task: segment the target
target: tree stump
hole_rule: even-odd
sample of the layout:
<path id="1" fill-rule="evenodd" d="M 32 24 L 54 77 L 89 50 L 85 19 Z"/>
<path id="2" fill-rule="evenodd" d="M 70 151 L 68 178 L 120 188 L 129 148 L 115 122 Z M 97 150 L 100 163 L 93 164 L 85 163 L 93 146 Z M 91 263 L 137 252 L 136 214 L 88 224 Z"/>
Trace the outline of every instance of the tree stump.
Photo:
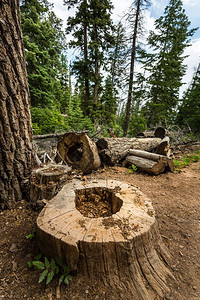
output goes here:
<path id="1" fill-rule="evenodd" d="M 34 203 L 38 200 L 40 200 L 44 199 L 48 200 L 52 199 L 55 195 L 69 178 L 70 170 L 71 172 L 71 167 L 55 164 L 49 164 L 41 168 L 34 170 L 30 180 L 30 200 L 33 204 Z"/>
<path id="2" fill-rule="evenodd" d="M 72 167 L 83 171 L 83 173 L 90 173 L 90 172 L 99 168 L 101 163 L 97 148 L 95 143 L 89 138 L 85 132 L 77 133 L 73 132 L 69 132 L 69 133 L 64 134 L 60 141 L 58 143 L 57 148 L 58 154 L 56 158 L 57 163 L 63 160 L 63 161 L 72 166 Z"/>
<path id="3" fill-rule="evenodd" d="M 169 291 L 167 284 L 167 278 L 172 276 L 167 266 L 169 259 L 167 252 L 159 234 L 155 216 L 155 212 L 149 199 L 135 187 L 121 182 L 109 180 L 94 180 L 84 184 L 74 179 L 71 183 L 67 183 L 63 188 L 46 206 L 37 218 L 37 234 L 38 244 L 42 252 L 49 257 L 54 257 L 58 256 L 65 260 L 70 270 L 77 270 L 91 282 L 99 280 L 101 283 L 114 289 L 126 291 L 132 295 L 133 299 L 144 299 L 146 300 L 163 298 Z"/>

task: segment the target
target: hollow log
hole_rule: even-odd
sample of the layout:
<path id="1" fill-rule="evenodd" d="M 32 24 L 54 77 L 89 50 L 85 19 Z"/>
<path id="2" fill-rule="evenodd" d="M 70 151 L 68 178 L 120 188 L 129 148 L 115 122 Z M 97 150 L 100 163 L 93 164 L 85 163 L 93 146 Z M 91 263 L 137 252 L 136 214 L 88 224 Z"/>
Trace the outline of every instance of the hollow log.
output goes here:
<path id="1" fill-rule="evenodd" d="M 73 132 L 65 133 L 59 142 L 58 141 L 57 148 L 58 153 L 55 161 L 59 162 L 63 161 L 73 167 L 73 168 L 81 170 L 84 173 L 88 173 L 99 168 L 101 163 L 97 148 L 95 143 L 89 138 L 85 132 L 78 133 Z"/>
<path id="2" fill-rule="evenodd" d="M 99 154 L 103 162 L 109 165 L 113 165 L 123 160 L 128 153 L 131 148 L 157 153 L 157 148 L 159 152 L 159 154 L 165 154 L 165 151 L 167 142 L 162 143 L 162 139 L 158 138 L 101 138 L 96 142 L 99 152 Z M 162 144 L 162 147 L 160 147 L 160 144 Z"/>
<path id="3" fill-rule="evenodd" d="M 48 164 L 48 165 L 35 170 L 34 170 L 30 179 L 30 200 L 33 204 L 34 203 L 38 200 L 40 200 L 44 199 L 49 200 L 53 198 L 56 194 L 62 187 L 66 181 L 70 178 L 71 167 L 62 165 L 63 166 L 56 164 Z"/>
<path id="4" fill-rule="evenodd" d="M 37 240 L 41 251 L 49 258 L 58 256 L 62 259 L 66 261 L 70 271 L 77 270 L 82 276 L 83 280 L 89 281 L 91 285 L 99 281 L 105 286 L 115 290 L 119 290 L 132 296 L 125 299 L 145 300 L 150 299 L 163 299 L 165 295 L 169 293 L 167 281 L 169 277 L 173 277 L 167 265 L 171 261 L 159 234 L 155 217 L 155 213 L 150 200 L 134 186 L 121 182 L 109 180 L 96 180 L 88 182 L 83 186 L 80 181 L 74 181 L 67 183 L 63 188 L 45 207 L 37 218 Z M 102 217 L 103 209 L 100 203 L 105 207 L 106 195 L 108 196 L 107 202 L 111 203 L 109 210 L 110 215 L 106 217 Z M 91 216 L 92 207 L 93 211 L 99 209 L 99 215 Z"/>

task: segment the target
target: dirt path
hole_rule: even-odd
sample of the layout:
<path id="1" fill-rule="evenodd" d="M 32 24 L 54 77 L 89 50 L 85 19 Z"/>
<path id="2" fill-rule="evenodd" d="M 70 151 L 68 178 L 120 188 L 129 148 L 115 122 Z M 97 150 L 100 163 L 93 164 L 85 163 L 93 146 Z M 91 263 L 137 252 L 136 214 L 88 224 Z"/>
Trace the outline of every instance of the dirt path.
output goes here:
<path id="1" fill-rule="evenodd" d="M 187 167 L 180 173 L 168 173 L 157 176 L 153 176 L 140 173 L 134 173 L 128 174 L 127 169 L 118 167 L 108 168 L 103 172 L 96 172 L 93 176 L 100 178 L 111 178 L 126 182 L 137 186 L 151 199 L 156 212 L 160 230 L 163 240 L 168 248 L 172 258 L 171 268 L 176 279 L 176 283 L 171 283 L 171 295 L 166 299 L 181 300 L 200 300 L 200 204 L 200 161 Z M 22 201 L 18 205 L 15 210 L 0 212 L 0 300 L 5 299 L 35 299 L 46 300 L 55 299 L 56 279 L 47 288 L 44 284 L 38 285 L 38 271 L 30 271 L 27 267 L 27 262 L 32 256 L 38 252 L 37 246 L 35 241 L 26 241 L 25 236 L 33 231 L 34 223 L 37 213 L 31 211 L 26 208 L 26 203 Z M 129 299 L 124 293 L 116 294 L 112 291 L 104 290 L 99 286 L 89 286 L 78 276 L 74 276 L 71 284 L 67 288 L 61 285 L 61 295 L 60 299 L 73 299 L 77 300 L 88 299 L 96 300 L 101 299 Z"/>

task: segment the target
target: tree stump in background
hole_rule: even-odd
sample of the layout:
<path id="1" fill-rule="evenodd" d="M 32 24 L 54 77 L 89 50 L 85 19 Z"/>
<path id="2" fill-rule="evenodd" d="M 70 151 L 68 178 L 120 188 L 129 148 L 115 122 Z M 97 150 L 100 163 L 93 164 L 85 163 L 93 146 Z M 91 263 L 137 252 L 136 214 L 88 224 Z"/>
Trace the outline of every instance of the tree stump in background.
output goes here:
<path id="1" fill-rule="evenodd" d="M 169 260 L 167 252 L 159 234 L 155 216 L 155 212 L 149 199 L 135 187 L 121 182 L 109 180 L 95 180 L 84 184 L 79 181 L 75 180 L 66 184 L 63 188 L 46 206 L 40 214 L 37 220 L 37 234 L 38 244 L 42 252 L 49 257 L 54 257 L 58 256 L 65 260 L 70 270 L 77 270 L 84 276 L 83 280 L 89 280 L 91 283 L 99 281 L 110 288 L 127 292 L 132 295 L 133 299 L 141 299 L 146 300 L 163 298 L 169 291 L 167 284 L 167 278 L 172 276 L 166 264 Z"/>
<path id="2" fill-rule="evenodd" d="M 30 200 L 33 204 L 34 203 L 38 200 L 40 200 L 44 199 L 49 200 L 53 198 L 57 192 L 61 189 L 64 184 L 69 178 L 71 167 L 55 164 L 49 164 L 45 166 L 40 168 L 33 171 L 30 182 Z"/>
<path id="3" fill-rule="evenodd" d="M 83 132 L 79 133 L 71 132 L 63 135 L 62 139 L 58 142 L 57 149 L 58 153 L 56 159 L 57 162 L 63 161 L 72 166 L 72 167 L 83 171 L 83 173 L 90 173 L 90 172 L 99 168 L 101 163 L 97 148 L 95 143 L 88 137 L 86 133 Z"/>

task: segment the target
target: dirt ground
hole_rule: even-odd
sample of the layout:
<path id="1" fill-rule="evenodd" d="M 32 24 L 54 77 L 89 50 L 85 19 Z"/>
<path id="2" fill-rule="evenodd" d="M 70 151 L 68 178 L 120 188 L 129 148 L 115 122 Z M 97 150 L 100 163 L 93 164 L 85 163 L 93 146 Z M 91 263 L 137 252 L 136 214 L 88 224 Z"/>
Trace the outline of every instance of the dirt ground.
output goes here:
<path id="1" fill-rule="evenodd" d="M 120 167 L 109 167 L 102 171 L 97 172 L 91 175 L 102 179 L 109 178 L 123 181 L 136 186 L 151 199 L 156 212 L 158 224 L 163 241 L 169 250 L 172 258 L 170 267 L 176 280 L 177 281 L 169 283 L 172 294 L 165 299 L 182 300 L 195 300 L 200 299 L 200 160 L 184 168 L 182 172 L 167 173 L 156 176 L 135 172 L 131 173 L 127 173 L 127 169 Z M 69 286 L 61 285 L 60 291 L 57 287 L 57 281 L 56 277 L 47 287 L 44 283 L 38 285 L 39 271 L 35 270 L 31 270 L 27 268 L 27 262 L 40 252 L 37 247 L 36 240 L 26 240 L 26 236 L 34 231 L 34 225 L 38 213 L 31 210 L 25 201 L 20 201 L 14 210 L 7 210 L 0 213 L 0 300 L 5 299 L 38 299 L 42 300 L 61 299 L 73 299 L 77 300 L 88 299 L 96 300 L 101 299 L 129 299 L 124 292 L 117 294 L 113 291 L 103 290 L 101 286 L 94 285 L 90 285 L 83 280 L 80 275 L 73 275 L 73 279 Z"/>

